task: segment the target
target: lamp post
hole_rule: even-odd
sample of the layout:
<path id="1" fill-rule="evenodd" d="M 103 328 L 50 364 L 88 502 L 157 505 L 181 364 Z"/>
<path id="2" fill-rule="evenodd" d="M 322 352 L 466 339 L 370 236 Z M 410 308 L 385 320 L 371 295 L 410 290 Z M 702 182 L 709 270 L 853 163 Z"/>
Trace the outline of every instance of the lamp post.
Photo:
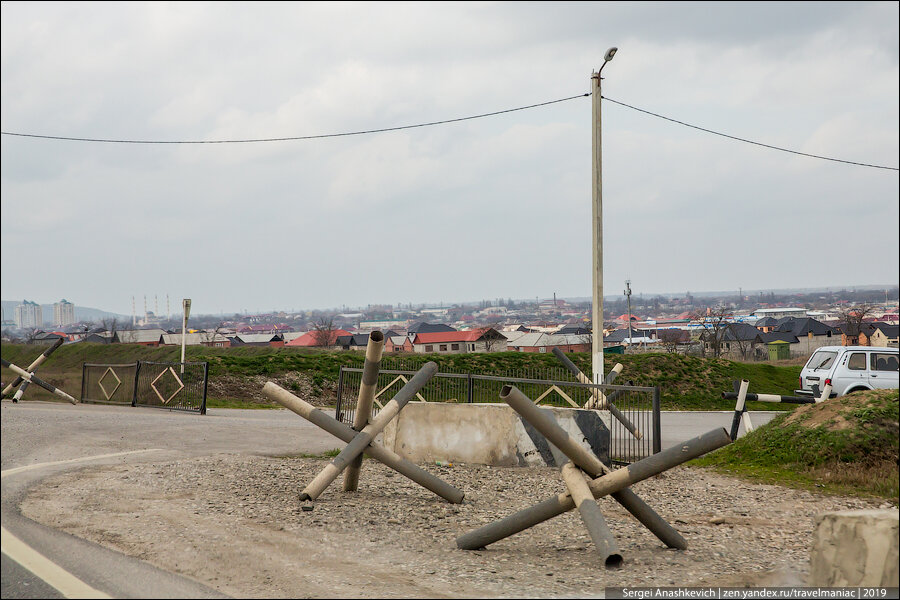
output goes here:
<path id="1" fill-rule="evenodd" d="M 628 344 L 629 348 L 632 343 L 632 318 L 631 305 L 630 296 L 631 298 L 630 280 L 625 280 L 626 288 L 625 293 L 627 300 L 628 336 L 629 340 Z"/>
<path id="2" fill-rule="evenodd" d="M 191 306 L 191 299 L 183 299 L 183 324 L 182 333 L 181 356 L 181 374 L 184 374 L 185 351 L 186 333 L 186 324 L 188 320 Z"/>
<path id="3" fill-rule="evenodd" d="M 617 51 L 617 47 L 611 47 L 605 54 L 603 64 L 597 72 L 592 74 L 592 125 L 593 129 L 592 152 L 593 189 L 592 198 L 593 295 L 592 302 L 592 369 L 594 384 L 600 384 L 603 380 L 603 318 L 602 225 L 602 163 L 601 140 L 601 73 L 604 66 L 613 58 Z"/>

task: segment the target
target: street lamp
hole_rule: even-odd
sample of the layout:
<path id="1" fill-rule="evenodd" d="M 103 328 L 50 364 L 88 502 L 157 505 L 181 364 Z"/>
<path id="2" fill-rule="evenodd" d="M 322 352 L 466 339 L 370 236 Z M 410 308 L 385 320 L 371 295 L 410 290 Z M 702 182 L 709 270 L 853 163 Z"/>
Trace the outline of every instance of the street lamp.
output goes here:
<path id="1" fill-rule="evenodd" d="M 616 55 L 617 47 L 608 48 L 604 58 L 604 63 L 597 72 L 592 74 L 592 125 L 593 129 L 592 158 L 593 183 L 592 200 L 593 291 L 592 306 L 592 370 L 594 384 L 601 384 L 603 379 L 603 297 L 602 246 L 602 164 L 601 141 L 601 73 L 604 66 Z"/>
<path id="2" fill-rule="evenodd" d="M 181 374 L 184 375 L 185 352 L 186 330 L 186 325 L 189 317 L 191 306 L 191 299 L 183 299 L 183 319 L 181 353 Z"/>

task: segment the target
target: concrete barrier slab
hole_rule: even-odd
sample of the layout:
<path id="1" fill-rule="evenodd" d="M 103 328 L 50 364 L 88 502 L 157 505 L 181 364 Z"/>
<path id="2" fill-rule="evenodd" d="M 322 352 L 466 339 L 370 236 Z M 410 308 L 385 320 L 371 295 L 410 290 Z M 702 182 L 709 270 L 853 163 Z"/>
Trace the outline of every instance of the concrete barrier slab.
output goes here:
<path id="1" fill-rule="evenodd" d="M 450 461 L 497 466 L 562 466 L 568 459 L 506 404 L 464 404 L 411 402 L 385 430 L 382 440 L 386 447 L 414 462 Z M 609 445 L 609 414 L 605 411 L 544 407 L 552 412 L 561 426 L 571 435 L 604 461 L 608 463 Z"/>
<path id="2" fill-rule="evenodd" d="M 809 585 L 835 587 L 898 587 L 898 535 L 900 531 L 900 512 L 896 509 L 878 510 L 852 510 L 822 514 L 817 520 L 811 555 Z"/>

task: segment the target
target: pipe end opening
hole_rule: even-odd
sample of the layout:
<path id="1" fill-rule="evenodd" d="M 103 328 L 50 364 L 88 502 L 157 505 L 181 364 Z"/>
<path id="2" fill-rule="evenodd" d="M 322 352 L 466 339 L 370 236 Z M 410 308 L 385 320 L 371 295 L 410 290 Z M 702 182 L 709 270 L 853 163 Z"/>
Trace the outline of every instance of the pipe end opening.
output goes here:
<path id="1" fill-rule="evenodd" d="M 606 559 L 604 565 L 607 569 L 617 569 L 622 567 L 623 563 L 623 557 L 619 554 L 610 554 Z"/>

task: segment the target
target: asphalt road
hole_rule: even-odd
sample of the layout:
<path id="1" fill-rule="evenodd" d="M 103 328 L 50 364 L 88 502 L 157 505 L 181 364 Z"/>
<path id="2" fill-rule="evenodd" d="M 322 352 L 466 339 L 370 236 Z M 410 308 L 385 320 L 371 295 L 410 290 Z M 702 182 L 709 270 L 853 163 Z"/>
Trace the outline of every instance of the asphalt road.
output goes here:
<path id="1" fill-rule="evenodd" d="M 674 411 L 670 412 L 664 411 L 660 415 L 661 445 L 663 449 L 670 447 L 686 440 L 703 434 L 714 428 L 721 427 L 730 433 L 734 411 Z M 752 427 L 759 427 L 767 423 L 780 413 L 776 411 L 749 411 Z M 738 438 L 746 434 L 742 423 L 738 432 Z"/>
<path id="2" fill-rule="evenodd" d="M 0 565 L 3 598 L 115 597 L 120 598 L 216 598 L 222 594 L 199 583 L 156 568 L 143 562 L 23 518 L 18 508 L 28 489 L 50 475 L 91 465 L 160 461 L 223 453 L 250 455 L 275 455 L 325 452 L 345 444 L 285 409 L 269 410 L 210 409 L 206 416 L 155 409 L 85 404 L 29 402 L 14 404 L 5 400 L 0 408 L 2 419 L 2 498 L 3 556 Z M 662 417 L 663 448 L 720 427 L 730 430 L 732 412 L 686 413 L 664 413 Z M 769 421 L 776 413 L 751 413 L 755 427 Z M 61 570 L 49 574 L 37 567 L 48 564 Z M 39 554 L 26 570 L 20 561 Z"/>
<path id="3" fill-rule="evenodd" d="M 287 410 L 209 410 L 205 416 L 154 409 L 100 405 L 29 402 L 14 404 L 5 400 L 0 408 L 2 419 L 2 493 L 3 559 L 0 563 L 2 598 L 51 598 L 101 596 L 121 598 L 204 598 L 223 597 L 219 593 L 196 582 L 152 567 L 148 564 L 41 525 L 21 516 L 18 507 L 28 489 L 50 475 L 91 465 L 166 460 L 223 453 L 265 454 L 319 453 L 343 446 L 340 441 Z M 75 578 L 73 582 L 54 578 L 53 582 L 67 593 L 61 593 L 7 555 L 19 540 L 29 552 L 36 552 Z"/>

